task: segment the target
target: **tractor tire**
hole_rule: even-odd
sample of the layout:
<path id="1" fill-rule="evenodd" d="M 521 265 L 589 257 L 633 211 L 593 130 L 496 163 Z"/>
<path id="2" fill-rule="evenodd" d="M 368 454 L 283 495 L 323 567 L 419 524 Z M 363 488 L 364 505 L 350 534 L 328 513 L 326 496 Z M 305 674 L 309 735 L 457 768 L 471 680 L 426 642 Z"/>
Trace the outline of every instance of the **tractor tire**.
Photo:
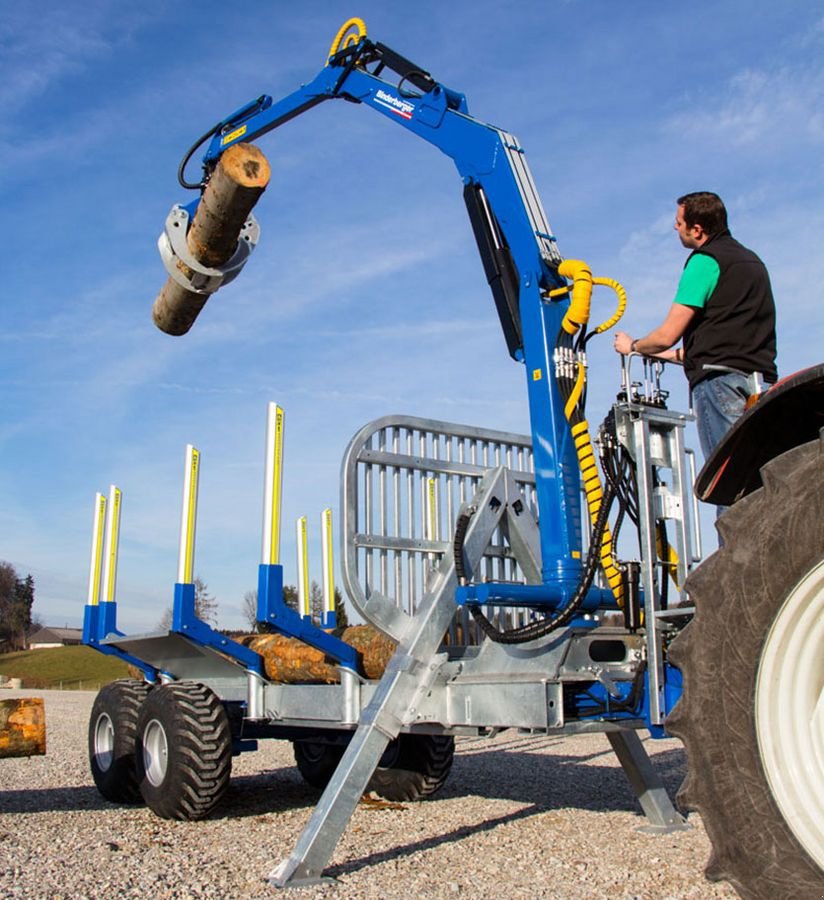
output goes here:
<path id="1" fill-rule="evenodd" d="M 317 741 L 295 740 L 292 745 L 297 766 L 304 781 L 313 787 L 323 790 L 327 785 L 339 763 L 346 748 L 345 745 L 330 744 Z"/>
<path id="2" fill-rule="evenodd" d="M 135 744 L 139 712 L 150 690 L 150 685 L 130 678 L 113 682 L 103 687 L 96 696 L 90 718 L 88 736 L 90 767 L 95 784 L 103 797 L 111 802 L 133 804 L 142 802 L 135 769 Z"/>
<path id="3" fill-rule="evenodd" d="M 669 659 L 683 671 L 684 693 L 665 726 L 685 742 L 689 773 L 677 798 L 684 807 L 699 811 L 714 848 L 705 873 L 710 880 L 728 880 L 746 900 L 798 900 L 824 897 L 824 602 L 824 432 L 822 438 L 781 454 L 762 469 L 763 486 L 735 504 L 717 523 L 725 545 L 690 576 L 685 586 L 696 606 L 696 616 L 672 644 Z"/>
<path id="4" fill-rule="evenodd" d="M 414 801 L 429 797 L 443 786 L 451 769 L 454 753 L 454 738 L 441 736 L 401 734 L 389 744 L 367 786 L 367 789 L 390 801 Z M 296 762 L 303 779 L 312 786 L 322 790 L 327 786 L 345 751 L 345 746 L 312 741 L 293 741 Z"/>
<path id="5" fill-rule="evenodd" d="M 147 805 L 161 818 L 195 820 L 204 818 L 217 806 L 228 786 L 231 772 L 232 742 L 230 722 L 221 701 L 208 687 L 196 682 L 175 682 L 155 688 L 144 703 L 137 725 L 136 770 L 141 793 Z"/>
<path id="6" fill-rule="evenodd" d="M 424 735 L 403 733 L 389 744 L 369 783 L 368 788 L 387 800 L 396 801 L 414 801 L 428 798 L 437 792 L 446 781 L 452 766 L 454 754 L 454 738 L 450 736 Z"/>

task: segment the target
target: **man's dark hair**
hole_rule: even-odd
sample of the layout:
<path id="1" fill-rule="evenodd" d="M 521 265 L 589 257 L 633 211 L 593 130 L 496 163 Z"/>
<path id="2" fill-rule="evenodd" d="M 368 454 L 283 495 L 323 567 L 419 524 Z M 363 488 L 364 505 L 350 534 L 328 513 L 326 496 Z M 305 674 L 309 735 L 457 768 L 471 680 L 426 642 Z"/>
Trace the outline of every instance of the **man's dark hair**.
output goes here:
<path id="1" fill-rule="evenodd" d="M 678 198 L 677 204 L 684 206 L 684 221 L 689 228 L 697 224 L 709 235 L 713 236 L 727 229 L 727 212 L 721 199 L 717 194 L 710 192 L 693 192 Z"/>

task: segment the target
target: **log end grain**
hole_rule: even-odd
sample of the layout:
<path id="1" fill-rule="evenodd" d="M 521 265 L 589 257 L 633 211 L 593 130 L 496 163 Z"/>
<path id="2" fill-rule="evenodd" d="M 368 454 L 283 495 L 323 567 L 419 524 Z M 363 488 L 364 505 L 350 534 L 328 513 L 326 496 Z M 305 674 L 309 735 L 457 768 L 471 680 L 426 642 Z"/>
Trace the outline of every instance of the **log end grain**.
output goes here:
<path id="1" fill-rule="evenodd" d="M 46 738 L 44 705 L 42 698 L 17 698 L 0 700 L 0 758 L 42 755 L 46 754 Z"/>
<path id="2" fill-rule="evenodd" d="M 265 189 L 271 177 L 271 169 L 268 161 L 260 149 L 255 145 L 247 143 L 238 143 L 229 148 L 221 157 L 220 164 L 228 177 L 240 187 Z"/>

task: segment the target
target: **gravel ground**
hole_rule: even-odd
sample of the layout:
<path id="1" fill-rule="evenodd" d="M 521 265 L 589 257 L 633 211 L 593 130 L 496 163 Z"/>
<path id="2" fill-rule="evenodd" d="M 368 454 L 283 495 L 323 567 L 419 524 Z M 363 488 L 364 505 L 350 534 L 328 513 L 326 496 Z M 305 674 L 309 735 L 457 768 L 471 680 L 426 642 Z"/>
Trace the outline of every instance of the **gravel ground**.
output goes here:
<path id="1" fill-rule="evenodd" d="M 730 886 L 709 884 L 702 875 L 710 847 L 699 817 L 690 815 L 691 829 L 658 837 L 638 831 L 644 821 L 622 771 L 603 734 L 571 737 L 525 736 L 507 732 L 494 739 L 461 738 L 449 782 L 434 800 L 391 809 L 359 806 L 330 863 L 338 884 L 292 891 L 286 896 L 337 898 L 440 897 L 502 898 L 529 897 L 659 900 L 670 898 L 736 898 Z M 94 692 L 2 691 L 2 696 L 44 696 L 46 703 L 48 754 L 40 758 L 0 760 L 0 898 L 264 898 L 278 893 L 265 882 L 268 872 L 289 854 L 319 795 L 300 780 L 288 741 L 264 741 L 260 750 L 235 759 L 231 787 L 223 804 L 209 820 L 194 823 L 160 820 L 146 808 L 111 805 L 96 792 L 88 767 L 86 732 Z M 684 776 L 685 756 L 679 741 L 645 742 L 671 794 Z"/>

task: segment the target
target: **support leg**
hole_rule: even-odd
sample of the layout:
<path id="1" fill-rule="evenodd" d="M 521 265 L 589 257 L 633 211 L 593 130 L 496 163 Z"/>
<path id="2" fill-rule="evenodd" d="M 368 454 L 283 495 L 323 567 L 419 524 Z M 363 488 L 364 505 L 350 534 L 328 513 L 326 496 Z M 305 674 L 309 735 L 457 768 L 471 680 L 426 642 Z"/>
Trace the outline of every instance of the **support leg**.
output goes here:
<path id="1" fill-rule="evenodd" d="M 674 831 L 691 829 L 684 819 L 675 809 L 658 774 L 655 769 L 635 730 L 607 731 L 611 746 L 619 760 L 648 821 L 648 825 L 640 829 L 649 833 L 666 834 Z"/>
<path id="2" fill-rule="evenodd" d="M 435 678 L 439 665 L 436 658 L 440 644 L 454 614 L 454 597 L 457 581 L 454 559 L 444 558 L 438 573 L 415 615 L 409 618 L 397 649 L 372 698 L 361 716 L 360 723 L 335 772 L 289 858 L 269 874 L 270 883 L 278 887 L 306 885 L 323 881 L 322 873 L 355 809 L 389 741 L 397 736 L 403 726 L 414 722 L 418 698 L 424 695 Z M 477 565 L 507 509 L 508 480 L 506 470 L 499 466 L 483 478 L 473 499 L 476 512 L 472 517 L 464 541 L 465 562 L 472 569 Z"/>
<path id="3" fill-rule="evenodd" d="M 290 856 L 270 873 L 268 882 L 277 887 L 300 887 L 334 880 L 323 877 L 322 873 L 351 817 L 389 741 L 388 736 L 373 725 L 359 727 Z"/>

